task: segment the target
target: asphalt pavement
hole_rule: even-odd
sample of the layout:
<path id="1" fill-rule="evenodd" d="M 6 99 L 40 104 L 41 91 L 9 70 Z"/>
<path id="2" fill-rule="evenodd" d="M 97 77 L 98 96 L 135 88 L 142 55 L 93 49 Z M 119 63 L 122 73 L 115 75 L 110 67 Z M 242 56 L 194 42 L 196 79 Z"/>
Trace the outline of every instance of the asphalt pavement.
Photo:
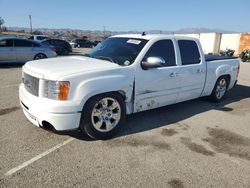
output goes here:
<path id="1" fill-rule="evenodd" d="M 32 125 L 25 117 L 20 107 L 18 99 L 18 86 L 21 81 L 21 66 L 0 66 L 0 187 L 114 187 L 171 187 L 175 188 L 192 187 L 219 187 L 231 188 L 250 187 L 250 63 L 241 63 L 241 67 L 238 85 L 228 93 L 224 102 L 218 104 L 210 102 L 203 98 L 140 113 L 128 116 L 126 124 L 115 138 L 105 141 L 95 141 L 88 138 L 78 131 L 74 131 L 57 134 Z"/>

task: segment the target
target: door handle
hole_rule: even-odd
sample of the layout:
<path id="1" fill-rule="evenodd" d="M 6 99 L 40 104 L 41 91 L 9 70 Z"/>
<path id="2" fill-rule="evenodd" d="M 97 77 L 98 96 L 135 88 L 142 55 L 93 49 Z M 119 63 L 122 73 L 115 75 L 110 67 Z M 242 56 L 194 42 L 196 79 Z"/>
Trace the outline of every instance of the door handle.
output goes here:
<path id="1" fill-rule="evenodd" d="M 172 74 L 171 72 L 169 76 L 172 77 L 176 77 L 180 74 L 176 72 L 172 72 Z"/>
<path id="2" fill-rule="evenodd" d="M 202 73 L 204 71 L 201 69 L 199 69 L 195 72 L 198 73 Z"/>

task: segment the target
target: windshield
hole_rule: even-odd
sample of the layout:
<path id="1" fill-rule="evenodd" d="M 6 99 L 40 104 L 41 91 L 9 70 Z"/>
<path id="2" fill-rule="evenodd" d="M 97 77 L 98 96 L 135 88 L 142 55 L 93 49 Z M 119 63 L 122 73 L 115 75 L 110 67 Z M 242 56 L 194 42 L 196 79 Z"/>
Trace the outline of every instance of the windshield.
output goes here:
<path id="1" fill-rule="evenodd" d="M 112 37 L 105 40 L 101 43 L 100 43 L 87 54 L 85 55 L 87 56 L 100 59 L 107 60 L 114 63 L 124 66 L 125 66 L 129 65 L 133 63 L 140 52 L 147 42 L 148 40 L 143 39 L 129 38 L 124 38 Z"/>

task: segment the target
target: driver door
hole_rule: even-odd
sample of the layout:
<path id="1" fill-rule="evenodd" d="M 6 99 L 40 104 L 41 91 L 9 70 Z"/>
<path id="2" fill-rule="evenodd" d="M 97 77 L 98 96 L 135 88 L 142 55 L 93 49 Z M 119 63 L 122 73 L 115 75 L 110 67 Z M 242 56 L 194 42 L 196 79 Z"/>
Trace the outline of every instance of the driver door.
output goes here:
<path id="1" fill-rule="evenodd" d="M 149 57 L 160 57 L 164 59 L 165 61 L 164 67 L 152 68 L 145 70 L 141 68 L 137 70 L 136 74 L 135 83 L 135 101 L 134 112 L 138 112 L 155 108 L 175 103 L 179 94 L 180 90 L 180 83 L 179 68 L 176 62 L 176 57 L 174 45 L 175 45 L 174 41 L 169 39 L 164 40 L 160 40 L 154 43 L 150 48 L 143 59 L 145 60 Z"/>

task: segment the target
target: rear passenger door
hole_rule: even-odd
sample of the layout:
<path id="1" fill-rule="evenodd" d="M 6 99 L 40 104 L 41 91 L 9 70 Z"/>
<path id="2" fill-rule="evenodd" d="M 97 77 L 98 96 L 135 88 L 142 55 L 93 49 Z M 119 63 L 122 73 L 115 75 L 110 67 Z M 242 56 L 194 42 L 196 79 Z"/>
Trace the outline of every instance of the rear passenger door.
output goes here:
<path id="1" fill-rule="evenodd" d="M 0 62 L 15 62 L 16 60 L 16 55 L 14 51 L 13 44 L 13 39 L 2 39 L 4 40 L 0 40 Z"/>
<path id="2" fill-rule="evenodd" d="M 199 49 L 197 43 L 193 40 L 179 40 L 177 41 L 178 43 L 180 52 L 181 60 L 181 64 L 179 67 L 179 71 L 181 79 L 181 88 L 180 93 L 178 97 L 177 102 L 185 101 L 188 100 L 200 97 L 201 94 L 203 90 L 205 81 L 206 73 L 206 65 L 204 61 L 201 57 L 201 53 L 202 53 Z"/>

